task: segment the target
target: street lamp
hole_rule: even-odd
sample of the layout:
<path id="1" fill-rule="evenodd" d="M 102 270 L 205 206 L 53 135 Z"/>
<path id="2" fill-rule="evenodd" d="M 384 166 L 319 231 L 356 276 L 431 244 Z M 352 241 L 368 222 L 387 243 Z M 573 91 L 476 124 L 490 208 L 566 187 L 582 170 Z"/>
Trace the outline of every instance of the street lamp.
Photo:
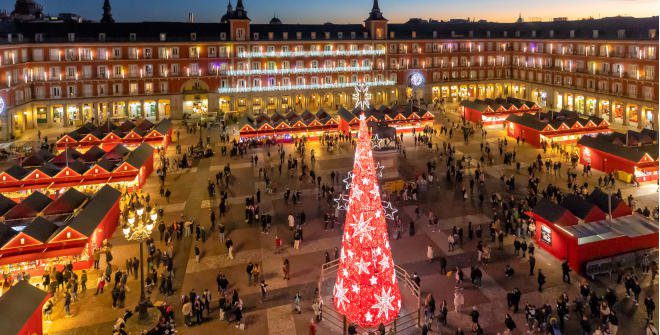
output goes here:
<path id="1" fill-rule="evenodd" d="M 150 304 L 149 300 L 146 298 L 144 290 L 144 269 L 143 246 L 143 242 L 149 238 L 154 228 L 154 224 L 158 218 L 157 210 L 153 209 L 149 215 L 145 215 L 145 210 L 143 206 L 135 210 L 135 214 L 130 213 L 122 229 L 125 238 L 130 241 L 138 241 L 140 248 L 140 301 L 137 308 L 139 315 L 139 319 L 143 321 L 149 319 L 148 308 Z"/>

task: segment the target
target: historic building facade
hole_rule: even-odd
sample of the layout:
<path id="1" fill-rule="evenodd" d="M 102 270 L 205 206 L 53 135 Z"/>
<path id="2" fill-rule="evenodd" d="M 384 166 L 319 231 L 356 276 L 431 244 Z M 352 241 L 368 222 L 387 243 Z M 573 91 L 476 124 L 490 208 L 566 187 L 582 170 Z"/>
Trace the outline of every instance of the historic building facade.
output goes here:
<path id="1" fill-rule="evenodd" d="M 375 0 L 364 24 L 327 24 L 313 25 L 285 24 L 275 17 L 267 24 L 252 24 L 241 0 L 233 7 L 229 4 L 219 23 L 115 23 L 105 0 L 101 23 L 78 23 L 31 21 L 0 23 L 0 96 L 3 100 L 0 106 L 0 139 L 9 139 L 27 129 L 73 125 L 96 120 L 144 117 L 156 120 L 166 117 L 181 118 L 185 114 L 232 112 L 318 109 L 335 110 L 340 105 L 351 106 L 354 83 L 368 82 L 375 105 L 414 100 L 427 104 L 442 100 L 511 96 L 532 100 L 549 109 L 567 109 L 604 117 L 612 122 L 639 127 L 658 127 L 658 19 L 621 17 L 575 21 L 498 23 L 458 21 L 441 22 L 414 20 L 401 24 L 388 23 Z"/>

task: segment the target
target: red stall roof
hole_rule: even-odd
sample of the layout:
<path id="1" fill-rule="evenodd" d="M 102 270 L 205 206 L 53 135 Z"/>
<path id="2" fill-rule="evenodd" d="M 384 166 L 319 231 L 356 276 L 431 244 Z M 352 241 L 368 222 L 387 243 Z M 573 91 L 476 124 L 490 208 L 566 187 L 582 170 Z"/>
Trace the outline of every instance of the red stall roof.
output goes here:
<path id="1" fill-rule="evenodd" d="M 533 209 L 533 213 L 546 221 L 550 223 L 559 224 L 564 226 L 568 226 L 577 224 L 578 222 L 577 218 L 567 209 L 544 198 L 541 198 Z"/>
<path id="2" fill-rule="evenodd" d="M 4 295 L 0 297 L 0 309 L 3 313 L 0 313 L 0 334 L 18 334 L 25 325 L 35 313 L 41 313 L 40 307 L 46 298 L 48 293 L 33 286 L 26 280 L 22 280 L 8 290 Z"/>
<path id="3" fill-rule="evenodd" d="M 109 211 L 119 199 L 121 195 L 119 191 L 107 185 L 105 185 L 96 193 L 76 216 L 66 222 L 59 230 L 69 227 L 82 234 L 89 237 L 98 226 Z"/>
<path id="4" fill-rule="evenodd" d="M 48 205 L 53 201 L 50 198 L 39 192 L 35 191 L 26 198 L 4 214 L 5 220 L 11 220 L 32 217 L 36 216 L 40 212 Z"/>

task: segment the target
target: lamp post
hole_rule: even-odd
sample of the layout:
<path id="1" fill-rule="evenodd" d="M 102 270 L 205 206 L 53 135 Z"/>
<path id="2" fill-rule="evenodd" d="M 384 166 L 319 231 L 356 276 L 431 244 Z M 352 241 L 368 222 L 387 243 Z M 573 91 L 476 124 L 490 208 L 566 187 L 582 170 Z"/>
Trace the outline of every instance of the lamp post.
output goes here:
<path id="1" fill-rule="evenodd" d="M 157 211 L 155 209 L 147 214 L 144 207 L 137 208 L 134 214 L 129 214 L 128 218 L 127 218 L 122 230 L 126 239 L 130 241 L 138 241 L 140 249 L 140 300 L 137 307 L 139 314 L 139 319 L 142 321 L 149 319 L 148 308 L 150 304 L 149 300 L 146 298 L 144 290 L 144 269 L 143 246 L 143 242 L 150 236 L 158 217 Z"/>

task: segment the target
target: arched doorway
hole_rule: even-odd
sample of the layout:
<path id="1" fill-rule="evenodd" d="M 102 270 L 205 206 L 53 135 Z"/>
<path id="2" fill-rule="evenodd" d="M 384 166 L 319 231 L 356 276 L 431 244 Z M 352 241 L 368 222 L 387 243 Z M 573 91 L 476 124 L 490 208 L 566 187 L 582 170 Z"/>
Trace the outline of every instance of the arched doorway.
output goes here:
<path id="1" fill-rule="evenodd" d="M 197 118 L 207 117 L 208 111 L 208 98 L 209 86 L 204 81 L 197 79 L 193 79 L 186 82 L 182 85 L 181 93 L 183 94 L 183 103 L 182 110 L 184 117 Z"/>

